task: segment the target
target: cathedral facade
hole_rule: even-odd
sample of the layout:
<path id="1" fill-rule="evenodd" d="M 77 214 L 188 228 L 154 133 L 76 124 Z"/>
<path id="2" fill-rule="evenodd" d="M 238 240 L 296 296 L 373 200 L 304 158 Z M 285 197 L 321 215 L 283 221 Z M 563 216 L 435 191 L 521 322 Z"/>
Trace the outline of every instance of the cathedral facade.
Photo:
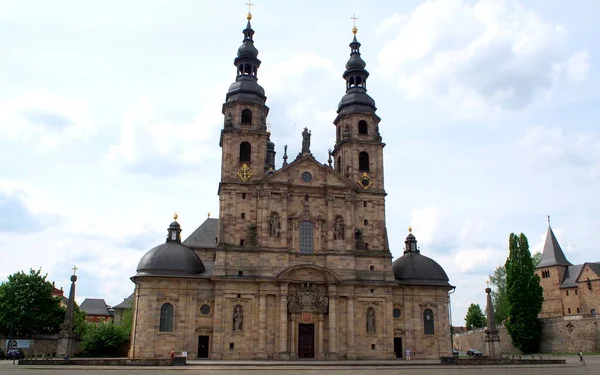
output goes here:
<path id="1" fill-rule="evenodd" d="M 276 166 L 275 148 L 266 125 L 268 110 L 264 89 L 258 84 L 257 73 L 260 66 L 249 15 L 241 46 L 234 61 L 237 70 L 235 82 L 229 87 L 222 109 L 224 120 L 219 142 L 222 152 L 218 219 L 209 218 L 182 242 L 177 218 L 169 225 L 167 242 L 148 251 L 139 262 L 135 276 L 134 319 L 129 358 L 167 358 L 171 349 L 187 353 L 188 358 L 233 359 L 383 359 L 402 358 L 407 348 L 418 358 L 435 358 L 451 354 L 451 345 L 448 292 L 453 289 L 444 270 L 433 260 L 421 254 L 413 234 L 409 232 L 404 245 L 404 254 L 393 262 L 387 238 L 383 158 L 384 146 L 374 100 L 367 94 L 366 83 L 368 76 L 354 29 L 349 61 L 343 74 L 347 91 L 340 101 L 335 120 L 336 141 L 325 163 L 315 160 L 310 149 L 310 131 L 304 128 L 301 153 L 289 159 L 286 146 L 281 167 Z"/>

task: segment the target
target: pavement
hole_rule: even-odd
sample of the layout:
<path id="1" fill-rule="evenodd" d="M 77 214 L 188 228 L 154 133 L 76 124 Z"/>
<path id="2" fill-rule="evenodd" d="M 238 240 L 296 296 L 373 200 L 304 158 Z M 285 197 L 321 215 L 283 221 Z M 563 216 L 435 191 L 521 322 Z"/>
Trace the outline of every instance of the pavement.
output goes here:
<path id="1" fill-rule="evenodd" d="M 184 374 L 189 375 L 195 374 L 210 375 L 239 375 L 243 374 L 260 375 L 264 374 L 269 375 L 275 374 L 290 375 L 320 374 L 325 372 L 329 375 L 400 375 L 442 374 L 447 375 L 490 375 L 494 374 L 509 375 L 559 375 L 600 374 L 600 356 L 592 356 L 586 357 L 586 366 L 580 364 L 577 357 L 568 356 L 547 358 L 566 358 L 567 365 L 535 365 L 469 366 L 441 366 L 437 360 L 419 360 L 407 361 L 403 360 L 387 361 L 229 361 L 194 360 L 188 362 L 188 366 L 182 367 L 148 367 L 84 366 L 19 366 L 10 361 L 0 361 L 0 375 L 73 375 L 77 374 L 96 375 L 148 375 L 169 373 L 168 375 Z"/>

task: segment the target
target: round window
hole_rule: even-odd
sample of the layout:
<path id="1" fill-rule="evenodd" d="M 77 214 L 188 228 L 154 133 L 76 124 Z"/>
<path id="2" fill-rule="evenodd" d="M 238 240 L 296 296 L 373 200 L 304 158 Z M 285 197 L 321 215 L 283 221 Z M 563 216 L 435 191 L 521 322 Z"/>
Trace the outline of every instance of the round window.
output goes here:
<path id="1" fill-rule="evenodd" d="M 310 182 L 312 180 L 312 176 L 311 173 L 307 172 L 304 172 L 301 177 L 304 182 Z"/>
<path id="2" fill-rule="evenodd" d="M 393 317 L 395 318 L 399 318 L 401 317 L 401 313 L 400 309 L 396 308 L 394 309 L 393 310 Z"/>
<path id="3" fill-rule="evenodd" d="M 203 315 L 209 315 L 211 310 L 210 306 L 206 304 L 205 304 L 200 307 L 200 313 Z"/>

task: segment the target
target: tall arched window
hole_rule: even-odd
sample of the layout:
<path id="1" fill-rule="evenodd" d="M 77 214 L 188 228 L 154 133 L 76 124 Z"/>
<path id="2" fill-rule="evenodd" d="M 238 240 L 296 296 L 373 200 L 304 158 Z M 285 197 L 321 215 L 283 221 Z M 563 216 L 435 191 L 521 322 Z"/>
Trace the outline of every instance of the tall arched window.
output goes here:
<path id="1" fill-rule="evenodd" d="M 161 306 L 160 314 L 160 318 L 159 331 L 162 332 L 173 332 L 173 305 L 169 303 L 166 303 Z"/>
<path id="2" fill-rule="evenodd" d="M 251 160 L 251 146 L 249 142 L 243 142 L 240 144 L 239 161 L 242 162 L 250 162 Z"/>
<path id="3" fill-rule="evenodd" d="M 245 109 L 242 111 L 241 118 L 241 123 L 245 125 L 251 125 L 252 123 L 252 111 L 249 109 Z"/>
<path id="4" fill-rule="evenodd" d="M 434 315 L 432 310 L 430 309 L 425 309 L 423 313 L 424 334 L 433 335 L 434 333 Z"/>
<path id="5" fill-rule="evenodd" d="M 363 135 L 367 135 L 368 133 L 368 125 L 366 121 L 364 120 L 360 120 L 358 124 L 358 133 Z"/>
<path id="6" fill-rule="evenodd" d="M 364 151 L 359 153 L 359 171 L 362 172 L 368 172 L 369 170 L 369 155 L 368 153 Z"/>
<path id="7" fill-rule="evenodd" d="M 300 254 L 313 254 L 313 223 L 308 221 L 302 221 L 300 224 Z"/>

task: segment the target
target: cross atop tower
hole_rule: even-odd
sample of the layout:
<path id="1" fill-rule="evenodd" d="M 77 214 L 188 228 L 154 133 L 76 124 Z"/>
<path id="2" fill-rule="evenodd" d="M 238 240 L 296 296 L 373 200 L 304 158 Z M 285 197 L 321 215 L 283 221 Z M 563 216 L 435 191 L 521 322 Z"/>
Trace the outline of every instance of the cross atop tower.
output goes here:
<path id="1" fill-rule="evenodd" d="M 355 15 L 354 13 L 352 17 L 350 17 L 353 21 L 353 27 L 356 27 L 356 20 L 358 20 L 357 16 L 356 18 Z"/>
<path id="2" fill-rule="evenodd" d="M 486 280 L 486 285 L 488 289 L 490 285 L 490 281 L 488 280 Z"/>
<path id="3" fill-rule="evenodd" d="M 248 5 L 248 10 L 249 8 L 248 12 L 250 13 L 251 9 L 251 5 L 252 6 L 256 5 L 251 3 L 252 0 L 248 0 L 248 2 L 244 4 Z"/>
<path id="4" fill-rule="evenodd" d="M 73 275 L 76 275 L 76 271 L 79 269 L 75 266 L 72 268 L 74 272 L 73 271 Z"/>

